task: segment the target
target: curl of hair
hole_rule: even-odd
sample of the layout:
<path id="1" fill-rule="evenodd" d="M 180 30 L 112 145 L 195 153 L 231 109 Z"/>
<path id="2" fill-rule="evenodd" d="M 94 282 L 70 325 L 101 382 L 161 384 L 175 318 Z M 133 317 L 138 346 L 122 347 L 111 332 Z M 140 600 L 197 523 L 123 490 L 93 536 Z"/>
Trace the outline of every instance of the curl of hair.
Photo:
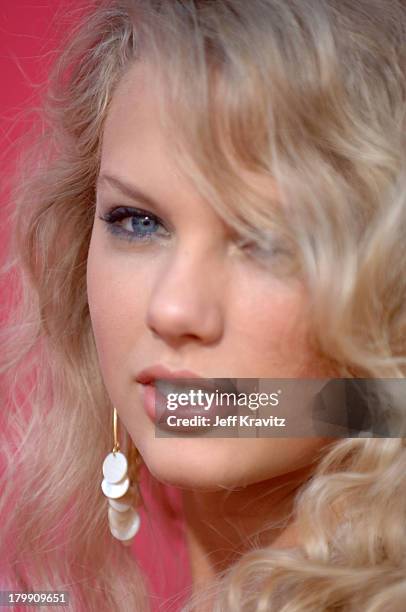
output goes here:
<path id="1" fill-rule="evenodd" d="M 279 228 L 290 254 L 280 272 L 287 279 L 300 275 L 307 286 L 313 346 L 336 364 L 340 377 L 404 378 L 406 369 L 406 253 L 403 246 L 406 227 L 406 50 L 406 7 L 403 0 L 165 0 L 111 0 L 91 2 L 52 70 L 46 94 L 41 132 L 22 158 L 12 200 L 13 256 L 5 269 L 4 282 L 14 284 L 16 301 L 2 335 L 3 414 L 1 499 L 2 537 L 0 558 L 6 559 L 10 588 L 53 590 L 69 585 L 77 609 L 148 610 L 146 588 L 133 560 L 109 534 L 105 521 L 105 501 L 100 493 L 100 464 L 111 441 L 111 405 L 99 371 L 86 297 L 86 261 L 92 225 L 103 125 L 115 87 L 133 64 L 141 59 L 151 63 L 165 125 L 173 140 L 177 163 L 222 216 L 256 241 L 265 240 L 258 228 Z M 295 513 L 302 544 L 293 550 L 260 549 L 247 552 L 206 591 L 214 611 L 307 612 L 334 610 L 373 612 L 404 612 L 406 601 L 406 454 L 404 438 L 378 439 L 342 439 L 330 445 L 295 499 Z M 241 166 L 257 177 L 274 178 L 279 198 L 266 198 L 240 173 Z"/>

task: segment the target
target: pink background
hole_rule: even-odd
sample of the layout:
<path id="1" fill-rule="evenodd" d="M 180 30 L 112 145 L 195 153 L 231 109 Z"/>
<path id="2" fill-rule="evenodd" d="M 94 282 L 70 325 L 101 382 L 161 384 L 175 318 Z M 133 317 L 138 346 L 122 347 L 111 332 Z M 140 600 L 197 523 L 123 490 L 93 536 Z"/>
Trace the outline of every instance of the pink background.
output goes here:
<path id="1" fill-rule="evenodd" d="M 61 24 L 59 15 L 67 7 L 74 10 L 80 4 L 75 0 L 2 0 L 0 10 L 0 72 L 1 76 L 0 99 L 0 156 L 2 181 L 1 204 L 3 211 L 7 198 L 7 178 L 11 176 L 18 153 L 17 138 L 22 135 L 33 120 L 31 109 L 38 103 L 39 86 L 46 81 L 47 70 L 57 49 Z M 180 610 L 180 601 L 176 601 L 190 584 L 190 572 L 183 530 L 182 509 L 178 490 L 163 486 L 170 502 L 165 506 L 158 502 L 152 488 L 152 479 L 144 478 L 144 494 L 148 509 L 148 516 L 142 508 L 142 527 L 133 545 L 132 550 L 147 577 L 151 589 L 153 609 L 167 612 Z M 7 247 L 8 235 L 3 216 L 0 239 L 0 257 L 4 255 Z M 2 304 L 8 303 L 3 288 Z"/>

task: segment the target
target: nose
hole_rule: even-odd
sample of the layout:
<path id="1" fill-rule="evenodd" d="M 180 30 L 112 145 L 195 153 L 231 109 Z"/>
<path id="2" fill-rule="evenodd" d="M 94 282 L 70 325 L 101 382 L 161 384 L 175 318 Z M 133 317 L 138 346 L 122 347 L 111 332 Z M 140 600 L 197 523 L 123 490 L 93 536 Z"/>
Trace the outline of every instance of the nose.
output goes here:
<path id="1" fill-rule="evenodd" d="M 206 344 L 214 343 L 219 340 L 223 332 L 224 321 L 225 293 L 226 289 L 224 279 L 220 280 L 220 273 L 221 265 L 206 253 L 198 256 L 190 250 L 177 253 L 170 261 L 167 260 L 157 276 L 156 281 L 153 286 L 147 310 L 147 324 L 153 333 L 172 345 L 179 345 L 191 339 Z"/>

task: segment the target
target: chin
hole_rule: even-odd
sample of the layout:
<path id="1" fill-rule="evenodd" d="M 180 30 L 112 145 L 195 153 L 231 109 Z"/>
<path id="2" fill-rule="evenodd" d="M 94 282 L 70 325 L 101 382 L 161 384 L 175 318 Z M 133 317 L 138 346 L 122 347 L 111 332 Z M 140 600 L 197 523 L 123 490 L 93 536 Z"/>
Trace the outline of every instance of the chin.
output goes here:
<path id="1" fill-rule="evenodd" d="M 229 439 L 179 438 L 154 438 L 139 447 L 144 463 L 153 476 L 162 483 L 186 489 L 197 489 L 211 491 L 227 488 L 235 488 L 247 484 L 247 466 L 241 465 L 241 461 L 236 460 L 236 451 Z M 251 474 L 251 478 L 255 475 Z"/>
<path id="2" fill-rule="evenodd" d="M 268 439 L 267 444 L 268 453 L 264 453 L 263 441 L 256 439 L 186 438 L 144 438 L 138 444 L 144 463 L 153 476 L 162 483 L 186 489 L 213 491 L 224 489 L 233 489 L 240 488 L 288 473 L 304 464 L 298 458 L 297 447 L 295 457 L 284 441 L 279 440 L 272 444 L 273 452 L 269 453 L 270 447 Z"/>

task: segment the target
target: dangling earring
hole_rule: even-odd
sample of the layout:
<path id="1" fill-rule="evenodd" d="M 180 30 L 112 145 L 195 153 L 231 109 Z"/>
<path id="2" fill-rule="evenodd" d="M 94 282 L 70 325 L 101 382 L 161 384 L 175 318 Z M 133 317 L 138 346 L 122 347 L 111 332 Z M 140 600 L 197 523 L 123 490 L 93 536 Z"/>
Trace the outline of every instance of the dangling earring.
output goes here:
<path id="1" fill-rule="evenodd" d="M 140 517 L 134 506 L 139 507 L 141 500 L 138 485 L 138 473 L 141 462 L 140 456 L 131 439 L 129 443 L 130 449 L 128 462 L 125 455 L 120 450 L 117 433 L 117 411 L 113 407 L 113 425 L 114 443 L 113 450 L 105 458 L 102 469 L 104 478 L 101 484 L 102 491 L 109 501 L 108 514 L 109 527 L 112 535 L 126 545 L 131 545 L 136 534 L 140 527 Z"/>

